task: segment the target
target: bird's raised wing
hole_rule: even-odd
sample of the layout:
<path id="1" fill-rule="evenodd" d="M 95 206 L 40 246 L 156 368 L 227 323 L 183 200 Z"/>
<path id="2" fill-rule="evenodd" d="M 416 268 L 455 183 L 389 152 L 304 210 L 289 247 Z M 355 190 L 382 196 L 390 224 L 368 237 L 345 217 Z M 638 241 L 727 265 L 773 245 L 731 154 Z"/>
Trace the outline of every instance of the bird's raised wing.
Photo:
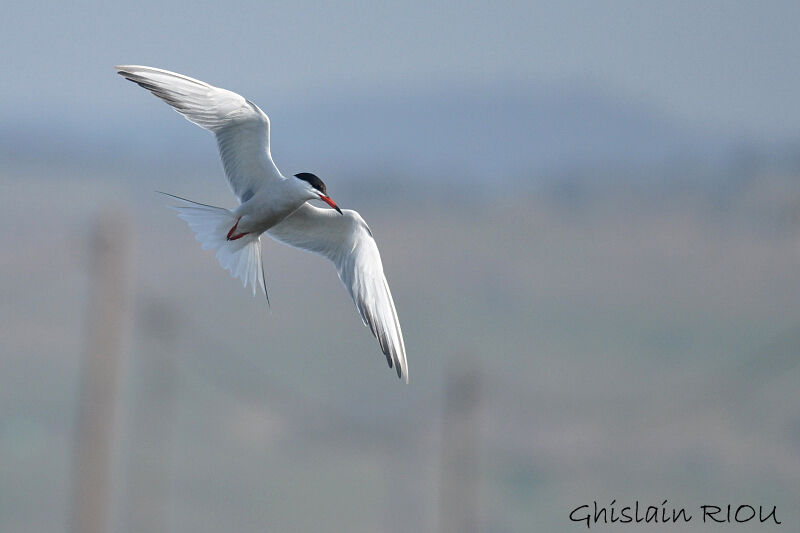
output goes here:
<path id="1" fill-rule="evenodd" d="M 254 104 L 238 94 L 183 75 L 152 67 L 129 65 L 115 67 L 120 75 L 148 90 L 166 102 L 190 121 L 215 134 L 226 174 L 231 188 L 240 201 L 245 201 L 261 187 L 265 180 L 282 178 L 271 157 L 269 145 L 270 124 L 267 115 Z"/>
<path id="2" fill-rule="evenodd" d="M 398 376 L 408 382 L 408 370 L 404 343 L 401 329 L 389 287 L 385 277 L 378 248 L 367 225 L 357 212 L 343 209 L 343 216 L 330 209 L 321 209 L 305 203 L 291 215 L 278 224 L 269 229 L 267 233 L 273 238 L 286 244 L 322 255 L 333 262 L 343 283 L 353 299 L 365 325 L 369 327 L 377 339 L 390 367 L 395 367 Z"/>

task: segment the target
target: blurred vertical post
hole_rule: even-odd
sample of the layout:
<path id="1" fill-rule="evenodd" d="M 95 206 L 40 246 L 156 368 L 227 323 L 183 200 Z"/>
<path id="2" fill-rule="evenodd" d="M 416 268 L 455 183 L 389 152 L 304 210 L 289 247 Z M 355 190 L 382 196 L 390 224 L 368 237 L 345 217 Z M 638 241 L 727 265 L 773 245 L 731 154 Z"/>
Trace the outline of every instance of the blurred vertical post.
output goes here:
<path id="1" fill-rule="evenodd" d="M 448 375 L 446 384 L 443 419 L 442 450 L 441 465 L 442 473 L 439 526 L 441 533 L 470 533 L 482 531 L 480 520 L 479 496 L 479 416 L 481 400 L 481 383 L 480 374 L 475 367 L 469 369 L 456 371 Z"/>
<path id="2" fill-rule="evenodd" d="M 89 273 L 90 298 L 88 313 L 88 340 L 83 369 L 75 454 L 73 505 L 71 531 L 75 533 L 104 533 L 110 529 L 112 453 L 121 347 L 124 330 L 129 320 L 127 305 L 131 242 L 129 225 L 123 217 L 108 213 L 98 217 L 91 244 L 91 263 Z"/>

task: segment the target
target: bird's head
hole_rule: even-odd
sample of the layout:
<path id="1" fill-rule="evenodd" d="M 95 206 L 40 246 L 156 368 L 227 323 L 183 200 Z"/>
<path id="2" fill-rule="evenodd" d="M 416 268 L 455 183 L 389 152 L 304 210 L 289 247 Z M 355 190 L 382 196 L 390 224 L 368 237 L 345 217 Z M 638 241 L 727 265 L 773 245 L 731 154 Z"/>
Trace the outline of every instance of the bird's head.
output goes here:
<path id="1" fill-rule="evenodd" d="M 320 178 L 313 174 L 304 172 L 295 175 L 296 179 L 306 182 L 309 189 L 314 198 L 318 198 L 326 203 L 342 215 L 341 210 L 331 198 L 327 195 L 325 183 Z"/>

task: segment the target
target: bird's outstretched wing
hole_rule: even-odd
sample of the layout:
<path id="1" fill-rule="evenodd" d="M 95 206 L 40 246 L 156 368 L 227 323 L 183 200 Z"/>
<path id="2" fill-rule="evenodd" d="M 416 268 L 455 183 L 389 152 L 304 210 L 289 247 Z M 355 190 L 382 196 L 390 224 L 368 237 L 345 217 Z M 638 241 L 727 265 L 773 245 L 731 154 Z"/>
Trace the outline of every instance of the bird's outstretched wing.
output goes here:
<path id="1" fill-rule="evenodd" d="M 214 133 L 216 137 L 224 167 L 231 189 L 241 202 L 245 201 L 257 191 L 266 180 L 282 178 L 271 157 L 269 144 L 270 126 L 268 117 L 261 109 L 238 94 L 177 73 L 146 66 L 125 65 L 115 67 L 120 75 L 148 90 L 166 102 L 190 121 Z"/>
<path id="2" fill-rule="evenodd" d="M 352 297 L 365 325 L 369 327 L 377 339 L 390 367 L 395 367 L 398 376 L 408 382 L 408 369 L 405 348 L 401 329 L 389 287 L 385 277 L 379 252 L 375 241 L 367 225 L 357 212 L 343 209 L 343 217 L 331 209 L 321 209 L 305 203 L 291 215 L 278 224 L 269 229 L 267 233 L 273 238 L 286 244 L 322 255 L 334 263 L 341 280 Z"/>

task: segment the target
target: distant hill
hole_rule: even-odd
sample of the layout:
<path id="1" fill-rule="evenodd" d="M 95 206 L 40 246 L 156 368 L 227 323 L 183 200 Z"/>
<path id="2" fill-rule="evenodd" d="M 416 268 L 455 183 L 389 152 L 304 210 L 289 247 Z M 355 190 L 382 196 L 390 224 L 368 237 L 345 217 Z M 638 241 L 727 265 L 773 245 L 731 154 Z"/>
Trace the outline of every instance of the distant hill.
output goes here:
<path id="1" fill-rule="evenodd" d="M 545 87 L 503 87 L 472 89 L 463 87 L 456 91 L 432 90 L 417 93 L 386 96 L 374 93 L 362 96 L 347 95 L 291 110 L 273 138 L 274 152 L 290 165 L 324 165 L 333 162 L 344 167 L 368 167 L 372 165 L 399 165 L 401 171 L 431 175 L 454 173 L 477 179 L 487 174 L 516 178 L 520 176 L 594 165 L 646 166 L 720 151 L 727 142 L 691 131 L 653 110 L 587 87 L 565 85 Z"/>
<path id="2" fill-rule="evenodd" d="M 320 100 L 273 105 L 252 94 L 273 119 L 273 153 L 280 168 L 288 172 L 302 171 L 367 173 L 389 169 L 425 179 L 440 176 L 452 180 L 468 179 L 481 180 L 486 174 L 516 180 L 570 169 L 598 166 L 648 166 L 674 160 L 691 159 L 724 150 L 729 141 L 694 132 L 649 107 L 583 84 L 565 84 L 546 86 L 492 86 L 421 90 L 417 92 L 373 91 L 362 94 L 342 93 Z M 121 108 L 111 117 L 91 117 L 92 123 L 22 124 L 4 121 L 0 128 L 3 143 L 0 152 L 4 159 L 45 157 L 116 158 L 121 152 L 137 160 L 153 153 L 166 154 L 174 161 L 200 159 L 205 164 L 215 158 L 209 142 L 197 142 L 198 137 L 165 109 L 149 106 L 146 116 L 135 115 L 141 103 L 131 104 L 131 111 Z"/>

